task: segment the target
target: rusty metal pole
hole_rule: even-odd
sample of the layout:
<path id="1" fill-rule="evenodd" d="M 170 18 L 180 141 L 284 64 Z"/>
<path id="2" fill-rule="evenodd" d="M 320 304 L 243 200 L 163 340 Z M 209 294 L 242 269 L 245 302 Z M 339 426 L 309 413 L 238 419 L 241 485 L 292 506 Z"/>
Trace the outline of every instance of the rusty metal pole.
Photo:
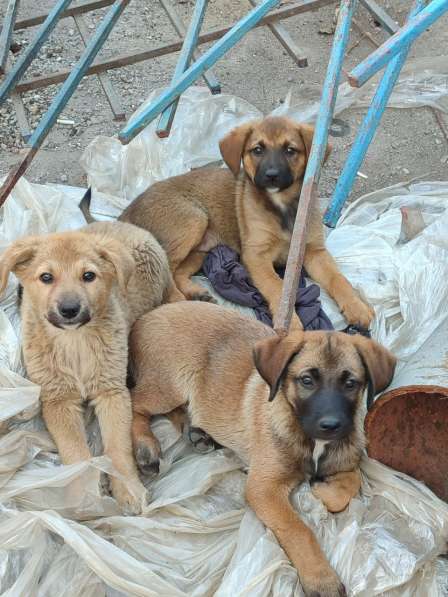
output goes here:
<path id="1" fill-rule="evenodd" d="M 331 55 L 323 87 L 319 111 L 311 150 L 305 174 L 289 251 L 284 280 L 282 296 L 277 316 L 274 322 L 274 328 L 279 335 L 286 335 L 289 328 L 297 294 L 298 283 L 305 250 L 306 238 L 306 233 L 312 202 L 317 199 L 317 188 L 328 139 L 329 128 L 331 124 L 334 110 L 343 62 L 349 37 L 352 16 L 356 5 L 356 0 L 342 0 L 341 2 Z"/>

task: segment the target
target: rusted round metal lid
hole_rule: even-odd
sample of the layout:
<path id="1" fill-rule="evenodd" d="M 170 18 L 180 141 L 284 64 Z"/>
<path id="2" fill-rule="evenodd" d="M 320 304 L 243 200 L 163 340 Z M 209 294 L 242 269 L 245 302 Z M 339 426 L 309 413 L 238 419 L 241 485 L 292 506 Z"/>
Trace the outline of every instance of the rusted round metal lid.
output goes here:
<path id="1" fill-rule="evenodd" d="M 368 452 L 369 456 L 396 470 L 403 472 L 423 482 L 437 495 L 448 502 L 448 388 L 436 386 L 426 386 L 414 385 L 398 388 L 384 394 L 376 401 L 365 419 L 365 428 L 368 441 Z"/>

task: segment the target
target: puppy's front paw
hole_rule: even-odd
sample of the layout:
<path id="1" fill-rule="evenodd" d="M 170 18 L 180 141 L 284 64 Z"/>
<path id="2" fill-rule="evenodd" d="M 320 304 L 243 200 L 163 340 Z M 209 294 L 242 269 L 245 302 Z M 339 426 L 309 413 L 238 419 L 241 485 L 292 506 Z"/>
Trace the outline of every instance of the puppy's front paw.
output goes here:
<path id="1" fill-rule="evenodd" d="M 347 594 L 344 586 L 333 569 L 329 567 L 327 569 L 312 577 L 313 578 L 308 577 L 304 578 L 300 577 L 300 581 L 306 597 L 346 597 Z"/>
<path id="2" fill-rule="evenodd" d="M 358 326 L 363 329 L 368 330 L 375 316 L 374 310 L 367 304 L 357 296 L 353 296 L 346 302 L 340 306 L 342 313 L 349 324 Z"/>
<path id="3" fill-rule="evenodd" d="M 143 506 L 149 501 L 149 494 L 143 485 L 138 481 L 134 481 L 128 485 L 134 490 L 132 492 L 125 483 L 118 479 L 112 479 L 111 483 L 113 495 L 125 516 L 135 516 L 141 514 Z"/>
<path id="4" fill-rule="evenodd" d="M 317 482 L 312 485 L 311 489 L 313 494 L 316 498 L 321 500 L 329 512 L 335 513 L 343 511 L 349 504 L 351 496 L 337 488 L 332 487 L 331 484 L 324 482 Z"/>
<path id="5" fill-rule="evenodd" d="M 140 442 L 135 446 L 135 458 L 139 469 L 143 476 L 144 475 L 153 476 L 159 474 L 161 451 L 160 445 L 156 439 L 149 445 L 148 443 Z"/>
<path id="6" fill-rule="evenodd" d="M 328 477 L 323 482 L 316 482 L 312 484 L 311 489 L 314 496 L 322 501 L 329 512 L 335 513 L 343 511 L 348 505 L 353 497 L 359 492 L 361 485 L 361 476 L 358 469 L 353 471 L 337 473 Z"/>

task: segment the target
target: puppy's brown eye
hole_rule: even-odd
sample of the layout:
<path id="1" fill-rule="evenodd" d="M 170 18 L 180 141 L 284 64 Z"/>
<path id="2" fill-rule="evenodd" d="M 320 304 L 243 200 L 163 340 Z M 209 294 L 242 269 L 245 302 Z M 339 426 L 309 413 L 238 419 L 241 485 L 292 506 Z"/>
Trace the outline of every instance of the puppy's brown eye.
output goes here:
<path id="1" fill-rule="evenodd" d="M 304 387 L 309 388 L 313 387 L 314 383 L 314 382 L 313 378 L 309 375 L 304 375 L 300 377 L 299 376 L 299 381 Z"/>
<path id="2" fill-rule="evenodd" d="M 253 147 L 251 151 L 254 155 L 259 156 L 263 154 L 264 150 L 264 148 L 260 145 Z"/>
<path id="3" fill-rule="evenodd" d="M 89 272 L 85 272 L 82 277 L 84 282 L 91 282 L 96 279 L 96 275 L 94 272 L 88 271 Z"/>
<path id="4" fill-rule="evenodd" d="M 53 281 L 54 280 L 53 275 L 47 272 L 40 274 L 39 279 L 45 284 L 51 284 Z"/>
<path id="5" fill-rule="evenodd" d="M 297 149 L 291 146 L 289 146 L 285 148 L 285 152 L 288 156 L 292 156 L 299 152 L 297 150 Z"/>
<path id="6" fill-rule="evenodd" d="M 346 389 L 353 389 L 355 388 L 357 384 L 356 380 L 352 379 L 348 379 L 347 381 L 346 379 L 345 385 L 344 383 Z"/>

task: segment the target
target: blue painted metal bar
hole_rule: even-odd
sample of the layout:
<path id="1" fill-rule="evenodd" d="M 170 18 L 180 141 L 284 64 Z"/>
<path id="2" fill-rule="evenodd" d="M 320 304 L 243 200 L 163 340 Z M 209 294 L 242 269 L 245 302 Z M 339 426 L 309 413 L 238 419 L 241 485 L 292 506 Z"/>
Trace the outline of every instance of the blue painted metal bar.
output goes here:
<path id="1" fill-rule="evenodd" d="M 316 192 L 328 140 L 329 129 L 332 121 L 343 62 L 349 37 L 352 18 L 357 0 L 342 0 L 340 6 L 331 55 L 322 89 L 321 100 L 311 150 L 304 177 L 286 267 L 281 300 L 273 326 L 280 335 L 286 334 L 289 328 L 297 294 L 298 283 L 304 257 L 306 242 L 306 233 L 309 220 L 311 204 L 317 199 Z"/>
<path id="2" fill-rule="evenodd" d="M 183 73 L 176 84 L 166 90 L 149 106 L 143 112 L 139 117 L 127 123 L 118 136 L 123 145 L 128 143 L 169 105 L 175 100 L 207 70 L 211 67 L 228 51 L 250 30 L 273 8 L 279 4 L 280 0 L 265 0 L 239 21 L 219 40 Z"/>
<path id="3" fill-rule="evenodd" d="M 9 1 L 4 18 L 2 30 L 0 36 L 0 74 L 4 74 L 6 71 L 6 66 L 11 43 L 12 35 L 20 0 L 9 0 Z"/>
<path id="4" fill-rule="evenodd" d="M 410 47 L 410 43 L 389 63 L 376 91 L 371 104 L 358 132 L 335 188 L 331 201 L 324 215 L 323 222 L 328 226 L 334 229 L 340 216 L 344 204 L 352 189 L 358 171 L 364 159 L 370 144 L 375 134 L 391 94 L 408 54 Z M 417 0 L 414 8 L 411 12 L 409 18 L 411 19 L 425 7 L 425 0 Z"/>
<path id="5" fill-rule="evenodd" d="M 29 140 L 30 148 L 29 152 L 19 164 L 13 168 L 0 189 L 0 207 L 19 179 L 26 170 L 54 124 L 76 89 L 83 76 L 102 47 L 117 20 L 130 0 L 116 0 L 107 13 L 90 39 L 82 55 L 61 88 Z"/>
<path id="6" fill-rule="evenodd" d="M 335 33 L 331 55 L 322 89 L 321 98 L 310 155 L 305 174 L 303 187 L 311 183 L 317 183 L 320 177 L 321 168 L 327 145 L 329 130 L 332 121 L 345 52 L 349 37 L 352 17 L 357 1 L 353 0 L 342 0 L 339 12 L 338 23 Z"/>
<path id="7" fill-rule="evenodd" d="M 448 0 L 432 0 L 420 13 L 410 20 L 390 38 L 349 73 L 349 84 L 355 87 L 360 87 L 364 84 L 391 60 L 397 54 L 411 43 L 448 10 Z"/>
<path id="8" fill-rule="evenodd" d="M 176 66 L 171 83 L 172 87 L 176 84 L 179 78 L 189 66 L 195 48 L 197 44 L 199 34 L 203 21 L 208 2 L 208 0 L 197 0 L 195 6 L 189 27 L 188 28 Z M 165 109 L 160 116 L 156 132 L 159 137 L 163 138 L 169 135 L 179 100 L 177 99 Z"/>
<path id="9" fill-rule="evenodd" d="M 179 17 L 170 0 L 159 0 L 159 1 L 166 13 L 175 30 L 182 39 L 185 38 L 186 33 L 186 29 L 181 18 Z M 211 70 L 201 75 L 213 95 L 221 93 L 221 84 Z M 193 58 L 198 59 L 200 55 L 199 51 L 195 50 L 193 53 Z"/>
<path id="10" fill-rule="evenodd" d="M 35 37 L 11 70 L 8 74 L 0 87 L 0 106 L 4 102 L 21 78 L 32 61 L 37 55 L 40 49 L 56 25 L 59 17 L 66 8 L 70 4 L 71 0 L 60 0 L 49 13 L 46 19 L 37 32 Z"/>

